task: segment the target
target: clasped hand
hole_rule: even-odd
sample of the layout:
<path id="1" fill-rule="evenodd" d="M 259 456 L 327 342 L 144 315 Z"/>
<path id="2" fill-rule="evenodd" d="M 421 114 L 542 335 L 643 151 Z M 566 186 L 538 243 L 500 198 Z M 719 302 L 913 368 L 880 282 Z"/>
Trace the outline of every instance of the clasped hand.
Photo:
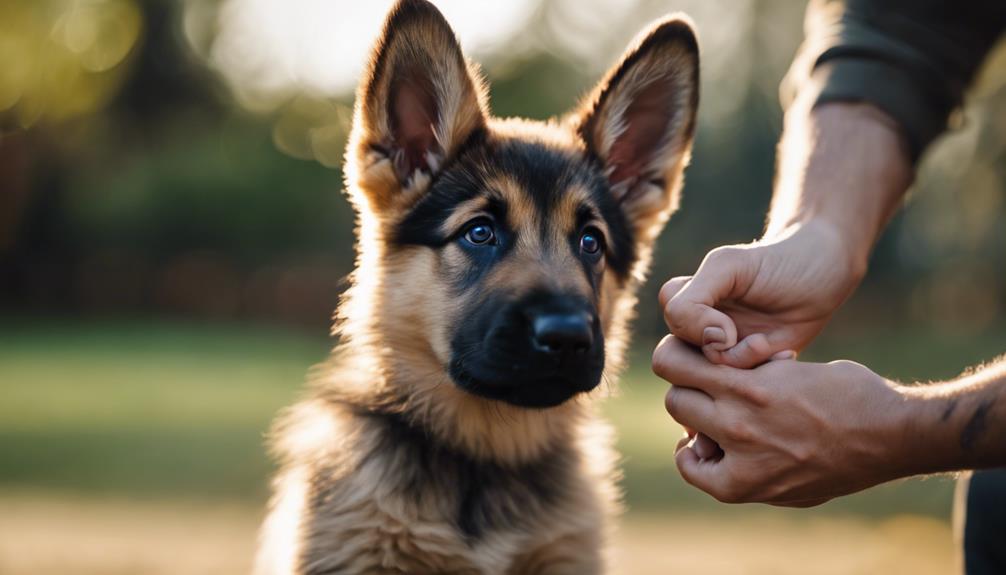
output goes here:
<path id="1" fill-rule="evenodd" d="M 653 353 L 653 371 L 672 384 L 665 401 L 667 412 L 689 432 L 676 449 L 676 463 L 683 479 L 724 502 L 761 502 L 790 506 L 810 506 L 885 481 L 898 473 L 884 457 L 884 442 L 895 441 L 902 428 L 895 420 L 901 399 L 896 386 L 859 364 L 843 361 L 821 364 L 795 361 L 795 354 L 815 336 L 858 283 L 862 273 L 847 262 L 839 236 L 824 224 L 811 224 L 772 240 L 745 246 L 721 248 L 710 253 L 693 277 L 673 278 L 661 289 L 660 300 L 670 332 Z"/>

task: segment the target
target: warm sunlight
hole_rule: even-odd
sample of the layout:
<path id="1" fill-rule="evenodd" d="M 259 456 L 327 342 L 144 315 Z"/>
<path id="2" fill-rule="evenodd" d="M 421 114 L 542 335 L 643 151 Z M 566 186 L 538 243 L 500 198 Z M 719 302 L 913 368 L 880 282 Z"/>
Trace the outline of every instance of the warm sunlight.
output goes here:
<path id="1" fill-rule="evenodd" d="M 210 61 L 223 72 L 243 103 L 252 107 L 268 106 L 269 102 L 299 89 L 313 94 L 329 96 L 344 94 L 352 90 L 365 62 L 370 47 L 392 0 L 359 1 L 341 0 L 292 0 L 285 2 L 270 0 L 227 0 L 220 11 L 220 32 L 211 50 Z M 463 45 L 476 54 L 499 51 L 503 42 L 514 34 L 534 12 L 535 0 L 516 0 L 505 2 L 473 2 L 462 0 L 450 0 L 437 3 L 445 15 L 454 23 Z"/>
<path id="2" fill-rule="evenodd" d="M 999 0 L 0 0 L 0 575 L 392 573 L 796 574 L 952 573 L 990 552 L 1002 558 L 1006 515 L 1006 343 L 1006 2 Z"/>

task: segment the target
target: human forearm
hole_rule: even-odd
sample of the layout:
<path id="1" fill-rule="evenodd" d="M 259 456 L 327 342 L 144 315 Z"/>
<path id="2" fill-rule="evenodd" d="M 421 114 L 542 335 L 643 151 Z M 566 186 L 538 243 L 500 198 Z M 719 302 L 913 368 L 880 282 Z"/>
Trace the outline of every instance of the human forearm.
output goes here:
<path id="1" fill-rule="evenodd" d="M 778 181 L 766 232 L 767 238 L 776 238 L 810 222 L 833 229 L 848 246 L 854 270 L 862 273 L 874 242 L 900 202 L 912 179 L 913 163 L 932 140 L 947 128 L 950 112 L 961 104 L 964 91 L 984 57 L 1006 26 L 1006 4 L 991 0 L 965 0 L 950 10 L 939 0 L 815 0 L 809 5 L 806 24 L 807 37 L 784 82 L 781 93 L 787 110 L 784 135 L 779 150 Z"/>
<path id="2" fill-rule="evenodd" d="M 899 416 L 904 422 L 904 435 L 899 439 L 908 448 L 903 457 L 903 474 L 908 475 L 1001 466 L 1006 465 L 1006 356 L 973 373 L 949 382 L 938 384 L 901 387 L 905 402 Z"/>
<path id="3" fill-rule="evenodd" d="M 809 92 L 796 100 L 787 112 L 784 134 L 780 144 L 777 183 L 765 233 L 765 238 L 774 238 L 811 223 L 826 227 L 835 234 L 848 253 L 850 272 L 863 273 L 872 248 L 883 229 L 900 204 L 912 180 L 912 166 L 903 137 L 894 121 L 870 104 L 830 103 L 811 108 L 815 94 Z"/>
<path id="4" fill-rule="evenodd" d="M 887 113 L 903 129 L 913 162 L 917 160 L 931 142 L 950 126 L 953 113 L 962 103 L 965 91 L 986 55 L 1006 27 L 1006 4 L 999 0 L 959 0 L 951 5 L 944 0 L 812 0 L 808 6 L 805 23 L 806 38 L 783 83 L 781 93 L 784 104 L 816 83 L 815 106 L 827 102 L 868 102 Z"/>

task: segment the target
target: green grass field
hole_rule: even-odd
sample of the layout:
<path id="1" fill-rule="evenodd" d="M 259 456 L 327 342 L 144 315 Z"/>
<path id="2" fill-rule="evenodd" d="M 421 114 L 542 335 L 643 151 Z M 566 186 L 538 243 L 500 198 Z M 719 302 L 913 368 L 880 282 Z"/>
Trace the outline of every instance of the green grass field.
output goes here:
<path id="1" fill-rule="evenodd" d="M 0 573 L 244 573 L 271 468 L 262 448 L 262 436 L 276 410 L 296 398 L 307 369 L 326 355 L 328 340 L 264 327 L 132 322 L 80 324 L 18 321 L 8 323 L 0 334 L 0 480 Z M 673 469 L 672 449 L 681 431 L 663 412 L 664 384 L 650 374 L 645 349 L 635 359 L 618 395 L 604 406 L 619 430 L 629 511 L 616 554 L 623 573 L 662 573 L 672 568 L 713 573 L 796 573 L 809 559 L 846 567 L 833 573 L 874 572 L 881 566 L 927 557 L 925 572 L 947 572 L 953 556 L 947 523 L 953 486 L 949 478 L 902 481 L 803 512 L 754 506 L 726 507 L 684 484 Z M 980 343 L 918 332 L 827 339 L 807 356 L 832 359 L 837 349 L 891 377 L 940 378 L 1006 347 L 1006 333 L 981 338 Z M 85 557 L 44 553 L 55 542 L 73 550 L 77 544 L 89 548 Z M 179 568 L 180 554 L 190 558 Z"/>

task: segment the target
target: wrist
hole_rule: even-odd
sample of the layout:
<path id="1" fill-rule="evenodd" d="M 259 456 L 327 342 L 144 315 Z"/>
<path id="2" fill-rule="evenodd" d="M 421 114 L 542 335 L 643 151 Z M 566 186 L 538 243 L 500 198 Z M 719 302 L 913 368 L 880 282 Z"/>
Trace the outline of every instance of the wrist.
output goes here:
<path id="1" fill-rule="evenodd" d="M 859 103 L 831 103 L 813 107 L 805 102 L 787 110 L 785 132 L 780 144 L 777 182 L 765 235 L 774 235 L 794 226 L 802 226 L 812 222 L 821 222 L 838 231 L 857 264 L 866 262 L 878 237 L 899 205 L 913 178 L 911 161 L 902 135 L 896 124 L 885 113 L 870 105 Z"/>
<path id="2" fill-rule="evenodd" d="M 790 238 L 802 245 L 813 246 L 817 257 L 824 257 L 838 269 L 844 270 L 849 285 L 843 287 L 852 288 L 858 285 L 866 273 L 872 248 L 872 243 L 863 241 L 861 236 L 841 223 L 822 215 L 817 217 L 793 220 L 784 226 L 770 226 L 759 241 L 763 243 L 776 243 Z"/>
<path id="3" fill-rule="evenodd" d="M 921 473 L 913 467 L 918 463 L 915 458 L 914 439 L 910 432 L 913 413 L 915 408 L 905 395 L 903 386 L 875 375 L 879 380 L 879 385 L 872 388 L 876 391 L 870 394 L 869 407 L 863 411 L 865 415 L 864 424 L 857 434 L 860 441 L 871 447 L 860 452 L 865 456 L 861 461 L 849 461 L 850 468 L 857 469 L 861 476 L 867 478 L 870 486 Z"/>
<path id="4" fill-rule="evenodd" d="M 892 448 L 896 455 L 895 459 L 896 477 L 905 477 L 949 471 L 959 468 L 955 458 L 958 452 L 950 438 L 950 433 L 933 433 L 941 419 L 946 417 L 946 402 L 932 393 L 927 386 L 898 384 L 894 386 L 901 400 L 892 408 L 893 441 Z"/>

